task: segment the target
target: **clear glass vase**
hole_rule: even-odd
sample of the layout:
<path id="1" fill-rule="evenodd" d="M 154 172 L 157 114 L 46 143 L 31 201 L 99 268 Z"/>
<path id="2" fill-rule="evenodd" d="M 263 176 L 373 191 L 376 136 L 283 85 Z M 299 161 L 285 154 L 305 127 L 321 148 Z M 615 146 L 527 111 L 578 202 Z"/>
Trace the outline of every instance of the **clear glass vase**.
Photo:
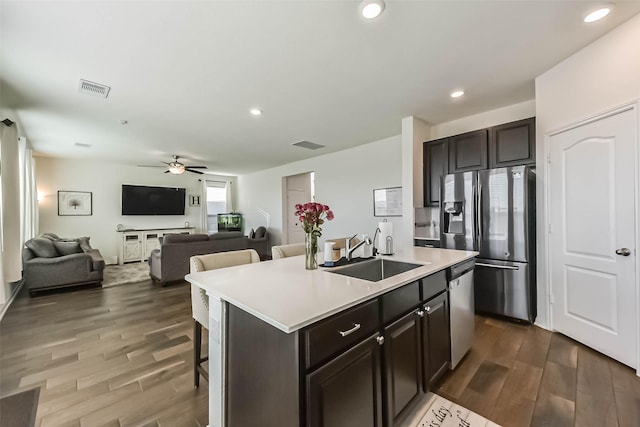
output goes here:
<path id="1" fill-rule="evenodd" d="M 314 270 L 318 268 L 317 254 L 318 250 L 318 245 L 317 241 L 318 237 L 312 233 L 305 233 L 305 269 L 310 270 Z"/>

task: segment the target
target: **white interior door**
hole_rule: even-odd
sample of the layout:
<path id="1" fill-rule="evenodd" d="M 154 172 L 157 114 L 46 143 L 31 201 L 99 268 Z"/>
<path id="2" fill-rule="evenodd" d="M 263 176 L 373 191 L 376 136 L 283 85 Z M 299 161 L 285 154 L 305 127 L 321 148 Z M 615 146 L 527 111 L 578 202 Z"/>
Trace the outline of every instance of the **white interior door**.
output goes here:
<path id="1" fill-rule="evenodd" d="M 637 139 L 635 109 L 627 109 L 552 136 L 550 140 L 550 244 L 552 307 L 554 329 L 627 365 L 637 367 L 636 346 L 637 334 L 635 266 L 635 164 Z"/>
<path id="2" fill-rule="evenodd" d="M 294 213 L 296 204 L 303 204 L 312 201 L 312 173 L 305 173 L 286 177 L 286 205 L 284 218 L 286 218 L 286 228 L 287 230 L 286 243 L 304 243 L 304 231 L 301 226 L 298 218 Z"/>

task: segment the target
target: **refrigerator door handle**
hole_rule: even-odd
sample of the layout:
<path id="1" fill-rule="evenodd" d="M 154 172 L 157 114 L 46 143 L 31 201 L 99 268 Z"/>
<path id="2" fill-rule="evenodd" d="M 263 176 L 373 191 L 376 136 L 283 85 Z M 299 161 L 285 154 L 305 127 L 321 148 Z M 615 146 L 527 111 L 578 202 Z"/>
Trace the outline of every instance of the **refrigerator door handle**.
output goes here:
<path id="1" fill-rule="evenodd" d="M 477 262 L 476 261 L 476 266 L 486 267 L 493 268 L 511 270 L 519 270 L 519 266 L 507 266 L 492 264 L 488 264 Z"/>
<path id="2" fill-rule="evenodd" d="M 482 186 L 481 181 L 479 176 L 478 179 L 477 190 L 478 194 L 475 200 L 476 206 L 477 236 L 477 243 L 476 247 L 478 251 L 480 251 L 480 247 L 482 243 L 482 229 L 483 225 L 482 220 Z"/>

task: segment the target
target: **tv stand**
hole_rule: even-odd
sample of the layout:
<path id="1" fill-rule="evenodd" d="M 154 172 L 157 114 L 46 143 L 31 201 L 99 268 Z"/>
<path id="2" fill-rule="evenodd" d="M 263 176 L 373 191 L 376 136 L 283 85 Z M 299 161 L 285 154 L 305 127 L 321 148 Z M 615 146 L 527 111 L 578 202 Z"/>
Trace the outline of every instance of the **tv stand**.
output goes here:
<path id="1" fill-rule="evenodd" d="M 143 262 L 149 258 L 151 251 L 161 248 L 159 238 L 167 234 L 193 234 L 195 227 L 180 227 L 178 228 L 135 229 L 126 229 L 117 232 L 121 234 L 121 241 L 119 245 L 119 254 L 118 261 L 120 265 L 129 262 Z"/>

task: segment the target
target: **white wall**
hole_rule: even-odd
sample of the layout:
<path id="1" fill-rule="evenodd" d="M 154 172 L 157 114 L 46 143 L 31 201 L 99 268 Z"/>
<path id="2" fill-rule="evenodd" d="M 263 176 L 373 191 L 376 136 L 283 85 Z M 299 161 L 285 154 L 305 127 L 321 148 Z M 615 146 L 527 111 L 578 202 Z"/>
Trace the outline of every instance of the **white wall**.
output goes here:
<path id="1" fill-rule="evenodd" d="M 283 221 L 282 206 L 282 179 L 286 176 L 307 172 L 315 172 L 315 193 L 317 202 L 329 205 L 335 214 L 335 220 L 324 223 L 322 239 L 348 236 L 365 233 L 371 237 L 382 218 L 373 216 L 373 189 L 402 186 L 402 154 L 401 137 L 399 135 L 349 149 L 238 177 L 238 210 L 244 214 L 246 219 L 245 230 L 266 224 L 264 217 L 258 210 L 266 211 L 270 216 L 270 224 L 269 231 L 272 244 L 281 244 Z M 399 245 L 411 244 L 411 236 L 402 236 L 396 235 L 394 244 Z M 394 229 L 401 229 L 404 217 L 388 217 L 389 222 L 394 223 Z"/>
<path id="2" fill-rule="evenodd" d="M 413 188 L 411 203 L 407 206 L 416 207 L 422 207 L 424 203 L 423 180 L 423 143 L 429 140 L 431 130 L 429 125 L 421 119 L 412 116 L 402 119 L 403 161 L 403 175 L 408 183 L 410 181 Z"/>
<path id="3" fill-rule="evenodd" d="M 543 222 L 546 210 L 544 186 L 544 180 L 546 172 L 546 156 L 545 143 L 549 134 L 564 127 L 618 106 L 640 99 L 640 14 L 628 21 L 552 68 L 536 79 L 536 146 L 538 170 L 537 179 L 538 249 L 538 323 L 542 326 L 549 327 L 548 298 L 548 269 L 546 254 L 547 237 Z"/>
<path id="4" fill-rule="evenodd" d="M 187 199 L 185 215 L 175 216 L 121 216 L 121 184 L 179 187 L 186 188 L 187 195 L 201 195 L 201 183 L 197 180 L 203 176 L 190 173 L 179 175 L 165 174 L 162 168 L 142 168 L 105 162 L 37 157 L 36 162 L 36 180 L 39 193 L 44 196 L 39 203 L 39 223 L 40 233 L 51 232 L 66 237 L 90 236 L 93 248 L 99 249 L 106 261 L 110 263 L 113 257 L 118 255 L 118 248 L 120 233 L 116 232 L 116 224 L 122 224 L 127 228 L 161 228 L 184 227 L 186 220 L 200 232 L 201 220 L 201 207 L 190 207 Z M 58 190 L 69 191 L 88 191 L 93 193 L 93 214 L 89 216 L 57 216 L 57 194 Z M 206 175 L 207 179 L 215 179 L 220 177 Z"/>

